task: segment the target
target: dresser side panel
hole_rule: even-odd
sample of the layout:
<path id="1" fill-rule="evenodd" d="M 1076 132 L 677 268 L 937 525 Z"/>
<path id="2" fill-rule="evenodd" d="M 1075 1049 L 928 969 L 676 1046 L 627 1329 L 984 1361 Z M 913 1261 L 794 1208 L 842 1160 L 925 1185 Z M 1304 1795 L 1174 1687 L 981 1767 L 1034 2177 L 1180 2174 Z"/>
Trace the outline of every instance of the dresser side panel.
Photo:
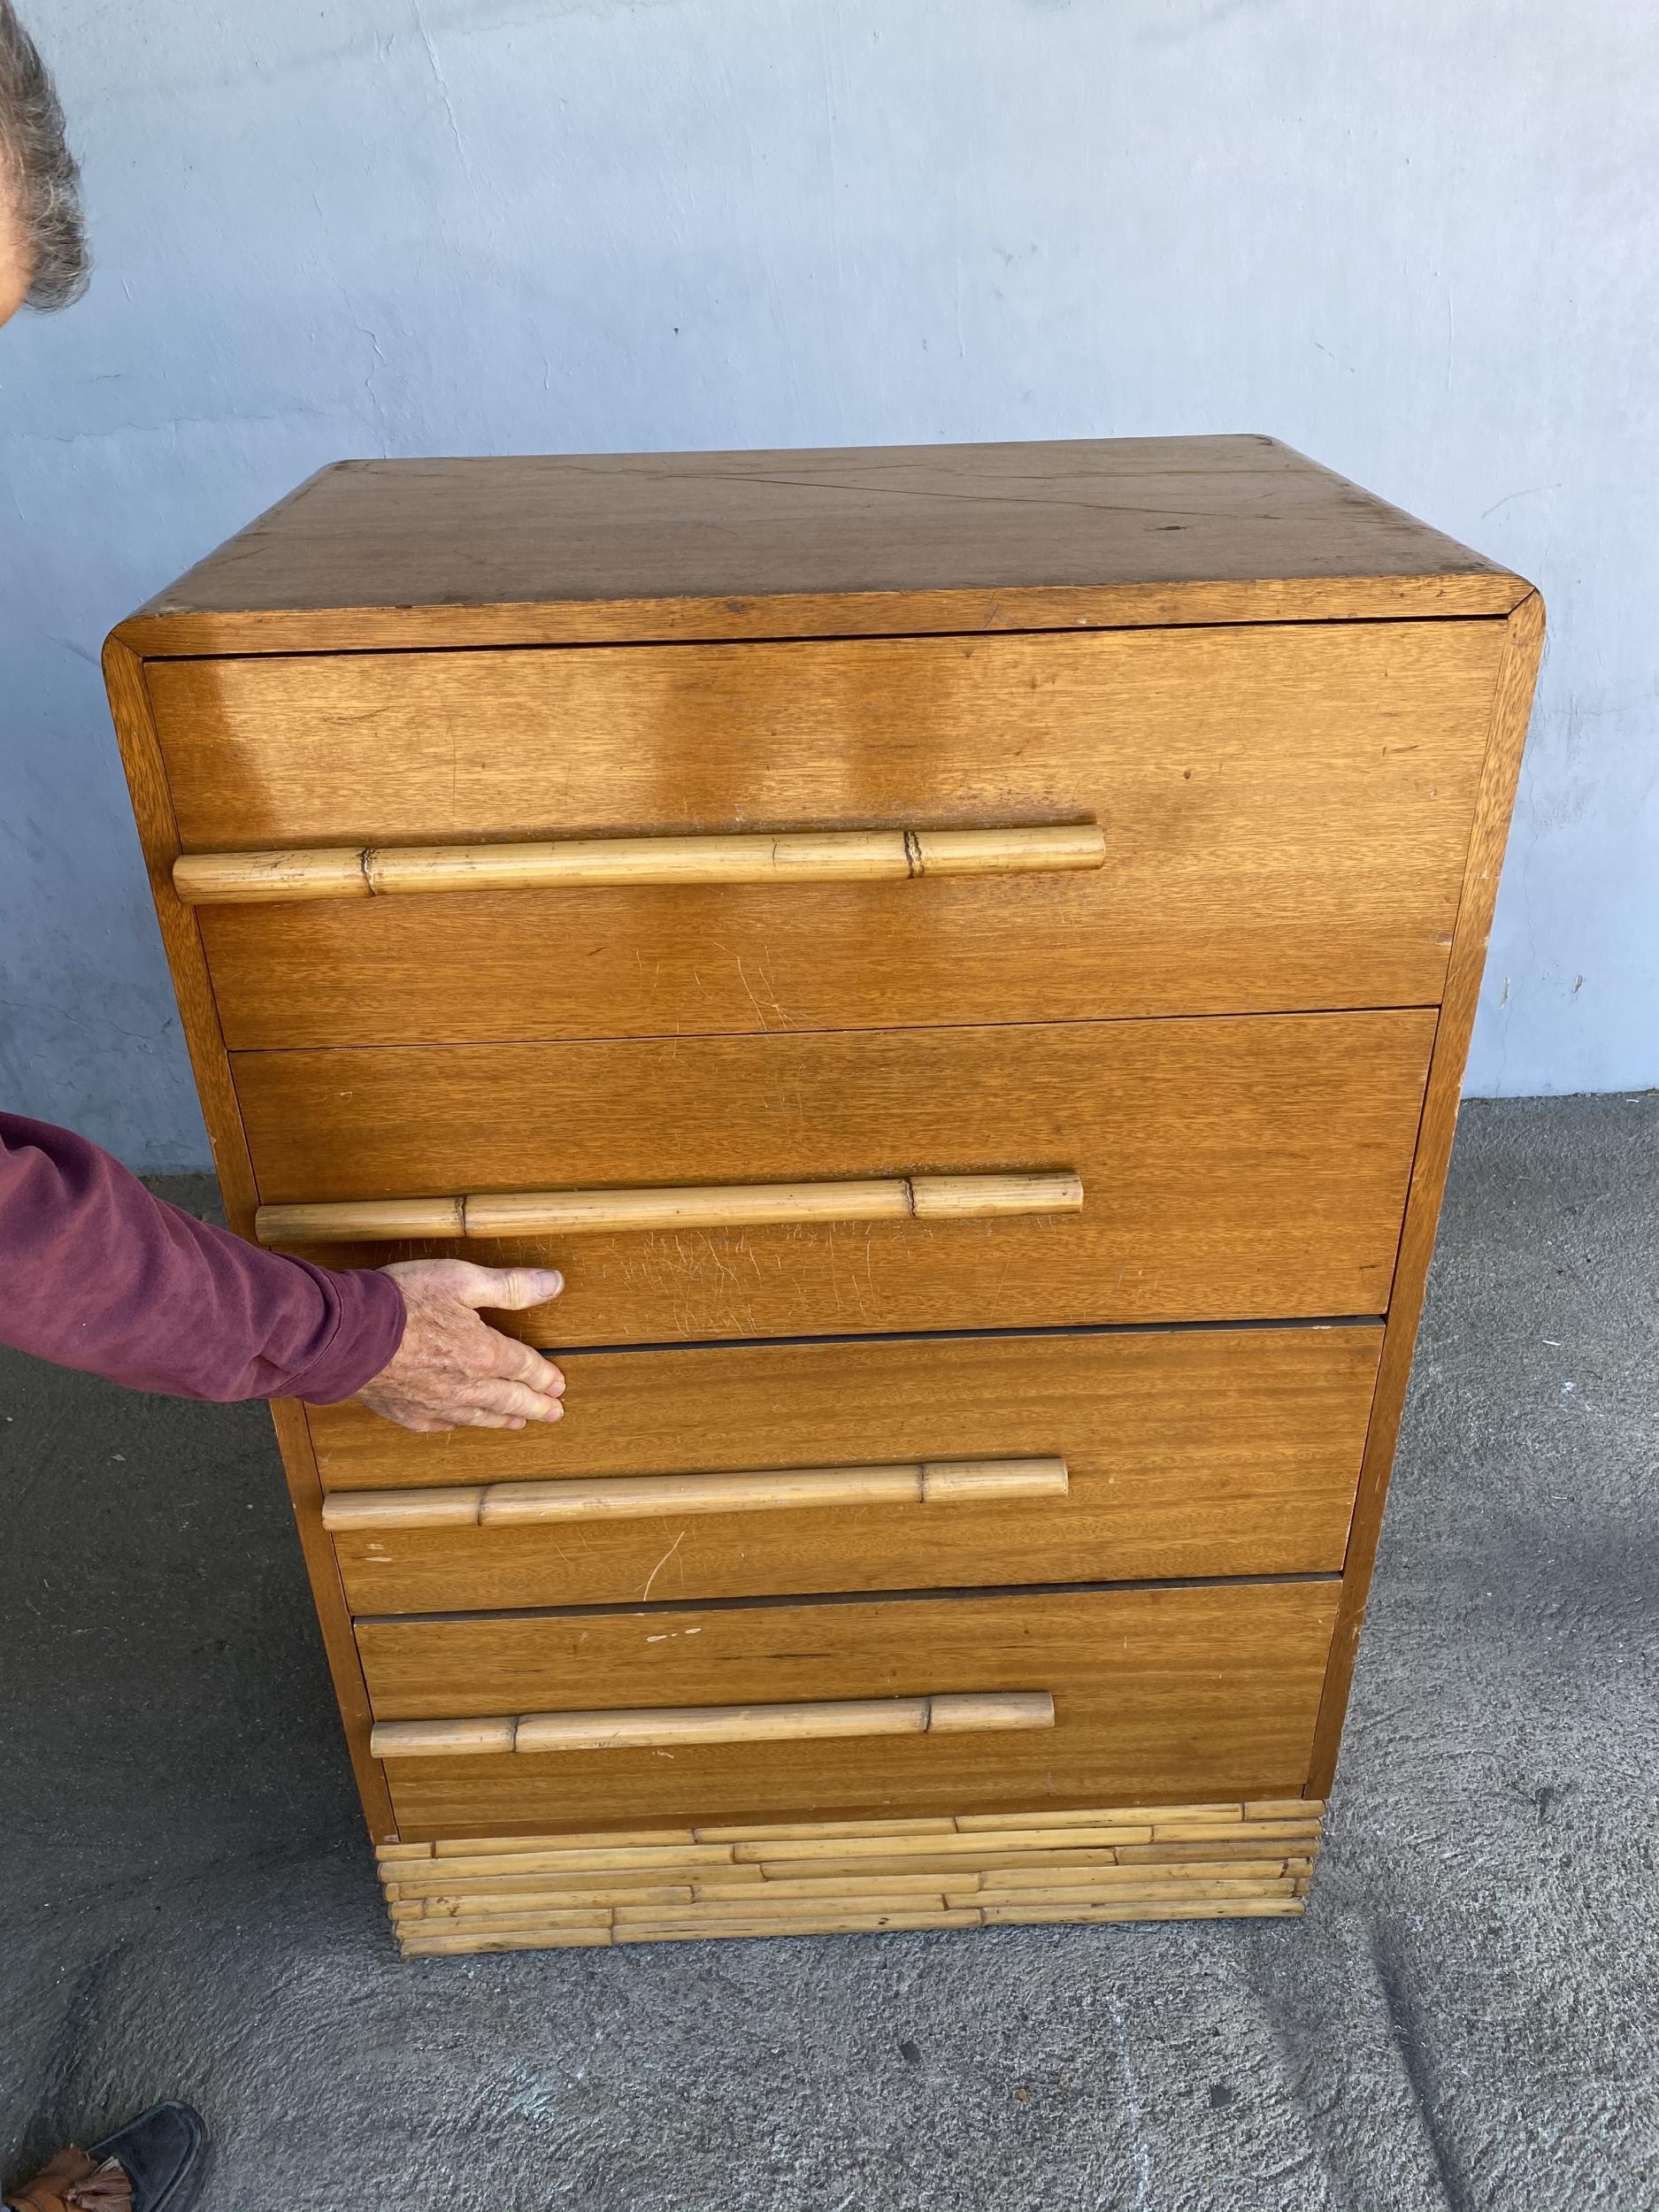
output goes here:
<path id="1" fill-rule="evenodd" d="M 1386 1324 L 1379 1378 L 1307 1793 L 1323 1800 L 1332 1786 L 1415 1347 L 1456 1121 L 1461 1090 L 1544 635 L 1544 603 L 1534 592 L 1509 618 L 1507 650 L 1495 690 L 1491 733 L 1450 960 L 1446 994 L 1440 1009 Z"/>
<path id="2" fill-rule="evenodd" d="M 246 1139 L 196 918 L 173 894 L 171 872 L 180 846 L 145 683 L 143 664 L 120 639 L 112 637 L 104 649 L 104 666 L 109 699 L 165 949 L 230 1226 L 238 1234 L 250 1239 L 257 1197 Z M 296 1402 L 275 1400 L 272 1411 L 325 1647 L 366 1822 L 377 1843 L 395 1838 L 396 1831 L 383 1769 L 369 1754 L 369 1702 L 333 1550 L 320 1523 L 320 1485 L 308 1433 Z"/>

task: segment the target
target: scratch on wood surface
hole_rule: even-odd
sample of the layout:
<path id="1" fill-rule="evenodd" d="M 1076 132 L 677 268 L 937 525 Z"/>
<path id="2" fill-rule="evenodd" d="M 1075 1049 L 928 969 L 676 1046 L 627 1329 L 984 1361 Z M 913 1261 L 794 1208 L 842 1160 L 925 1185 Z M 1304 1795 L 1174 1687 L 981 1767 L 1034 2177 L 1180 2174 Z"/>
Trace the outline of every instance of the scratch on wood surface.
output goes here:
<path id="1" fill-rule="evenodd" d="M 651 1589 L 659 1574 L 677 1552 L 683 1540 L 685 1532 L 682 1529 L 663 1556 L 657 1563 L 647 1580 L 641 1594 L 641 1603 L 649 1599 Z"/>
<path id="2" fill-rule="evenodd" d="M 774 1024 L 780 1028 L 787 1028 L 788 1022 L 779 1001 L 768 956 L 763 953 L 759 969 L 759 980 L 769 1003 L 764 1004 L 749 978 L 741 956 L 731 952 L 740 983 L 750 1003 L 761 1029 L 769 1033 Z M 729 951 L 729 948 L 721 945 L 721 949 Z"/>

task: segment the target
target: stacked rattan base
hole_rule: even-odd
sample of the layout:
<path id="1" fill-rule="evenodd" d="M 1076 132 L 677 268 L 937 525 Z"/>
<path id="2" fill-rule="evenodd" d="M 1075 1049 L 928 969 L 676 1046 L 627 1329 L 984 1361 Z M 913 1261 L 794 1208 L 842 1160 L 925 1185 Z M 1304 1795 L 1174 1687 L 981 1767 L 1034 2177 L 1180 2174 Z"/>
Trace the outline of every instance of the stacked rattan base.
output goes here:
<path id="1" fill-rule="evenodd" d="M 377 1854 L 396 1931 L 405 1956 L 772 1935 L 978 1927 L 988 1924 L 1138 1921 L 1301 1915 L 1319 1840 L 1323 1804 L 1293 1800 L 1212 1805 L 722 1827 L 389 1845 Z"/>

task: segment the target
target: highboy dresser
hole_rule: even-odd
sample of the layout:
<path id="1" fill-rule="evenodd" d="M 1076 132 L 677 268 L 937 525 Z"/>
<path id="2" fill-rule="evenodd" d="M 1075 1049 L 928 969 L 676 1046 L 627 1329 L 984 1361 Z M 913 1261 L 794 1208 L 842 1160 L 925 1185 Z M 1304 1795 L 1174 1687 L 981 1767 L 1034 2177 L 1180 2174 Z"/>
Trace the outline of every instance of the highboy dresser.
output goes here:
<path id="1" fill-rule="evenodd" d="M 400 1940 L 411 1955 L 769 1932 L 1300 1913 L 1334 1761 L 1448 1152 L 1543 621 L 1529 585 L 1264 437 L 956 448 L 342 464 L 314 478 L 116 631 L 106 672 L 162 927 L 233 1226 L 334 1265 L 448 1252 L 562 1268 L 563 1297 L 502 1323 L 557 1353 L 568 1413 L 555 1428 L 412 1436 L 349 1406 L 274 1412 L 354 1765 Z"/>

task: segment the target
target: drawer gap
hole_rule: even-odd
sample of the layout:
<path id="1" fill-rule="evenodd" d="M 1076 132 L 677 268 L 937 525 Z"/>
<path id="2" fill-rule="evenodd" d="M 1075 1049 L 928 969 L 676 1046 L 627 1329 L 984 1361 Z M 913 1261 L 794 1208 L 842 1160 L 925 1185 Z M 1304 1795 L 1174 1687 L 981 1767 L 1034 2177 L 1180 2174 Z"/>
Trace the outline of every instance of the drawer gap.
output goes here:
<path id="1" fill-rule="evenodd" d="M 1341 1574 L 1334 1572 L 1132 1580 L 1049 1582 L 1008 1585 L 974 1585 L 931 1588 L 684 1598 L 661 1601 L 539 1608 L 355 1615 L 356 1626 L 395 1626 L 415 1623 L 479 1621 L 490 1623 L 627 1615 L 755 1611 L 807 1606 L 879 1605 L 901 1602 L 1027 1597 L 1293 1585 L 1340 1585 Z"/>
<path id="2" fill-rule="evenodd" d="M 572 1359 L 634 1354 L 740 1350 L 757 1346 L 864 1345 L 1041 1337 L 1097 1337 L 1211 1333 L 1224 1332 L 1381 1327 L 1387 1318 L 1385 1312 L 1280 1318 L 1220 1319 L 1072 1325 L 1025 1325 L 925 1331 L 902 1331 L 864 1335 L 835 1333 L 589 1344 L 565 1347 L 551 1343 L 536 1346 L 549 1357 Z"/>
<path id="3" fill-rule="evenodd" d="M 365 645 L 332 644 L 324 651 L 308 651 L 280 639 L 255 636 L 238 642 L 232 650 L 189 651 L 174 647 L 146 655 L 150 661 L 212 664 L 251 657 L 318 662 L 393 657 L 413 663 L 500 653 L 503 649 L 531 656 L 626 654 L 643 649 L 667 653 L 706 651 L 710 644 L 853 644 L 922 637 L 982 645 L 987 635 L 1010 638 L 1057 636 L 1136 637 L 1150 627 L 1162 631 L 1249 632 L 1328 631 L 1337 620 L 1346 628 L 1376 628 L 1403 622 L 1507 623 L 1514 608 L 1532 589 L 1518 580 L 1494 572 L 1493 582 L 1514 587 L 1508 605 L 1476 611 L 1406 603 L 1378 614 L 1269 615 L 1257 618 L 1159 617 L 1156 623 L 1102 621 L 1030 622 L 1009 629 L 903 627 L 881 632 L 793 628 L 785 621 L 771 631 L 690 637 L 646 632 L 626 639 L 576 638 L 557 641 L 461 642 L 424 646 L 391 642 Z"/>
<path id="4" fill-rule="evenodd" d="M 873 1025 L 877 1033 L 892 1038 L 976 1030 L 1098 1029 L 1118 1025 L 1189 1022 L 1194 1019 L 1238 1020 L 1329 1019 L 1366 1015 L 1408 1013 L 1439 1015 L 1442 1002 L 1439 998 L 1400 996 L 1350 1004 L 1278 1001 L 1239 1007 L 1177 1008 L 1118 1012 L 1042 1013 L 1023 1018 L 941 1019 Z M 231 1047 L 235 1063 L 280 1063 L 293 1054 L 326 1049 L 365 1049 L 380 1051 L 427 1051 L 450 1046 L 471 1049 L 543 1043 L 577 1046 L 631 1045 L 673 1041 L 677 1033 L 668 1030 L 613 1032 L 603 1030 L 555 1032 L 546 1036 L 422 1036 L 333 1047 L 304 1043 L 239 1043 Z M 787 1029 L 749 1030 L 721 1026 L 690 1033 L 701 1042 L 764 1041 L 780 1037 L 795 1039 L 862 1036 L 871 1029 L 840 1021 L 793 1024 Z"/>

